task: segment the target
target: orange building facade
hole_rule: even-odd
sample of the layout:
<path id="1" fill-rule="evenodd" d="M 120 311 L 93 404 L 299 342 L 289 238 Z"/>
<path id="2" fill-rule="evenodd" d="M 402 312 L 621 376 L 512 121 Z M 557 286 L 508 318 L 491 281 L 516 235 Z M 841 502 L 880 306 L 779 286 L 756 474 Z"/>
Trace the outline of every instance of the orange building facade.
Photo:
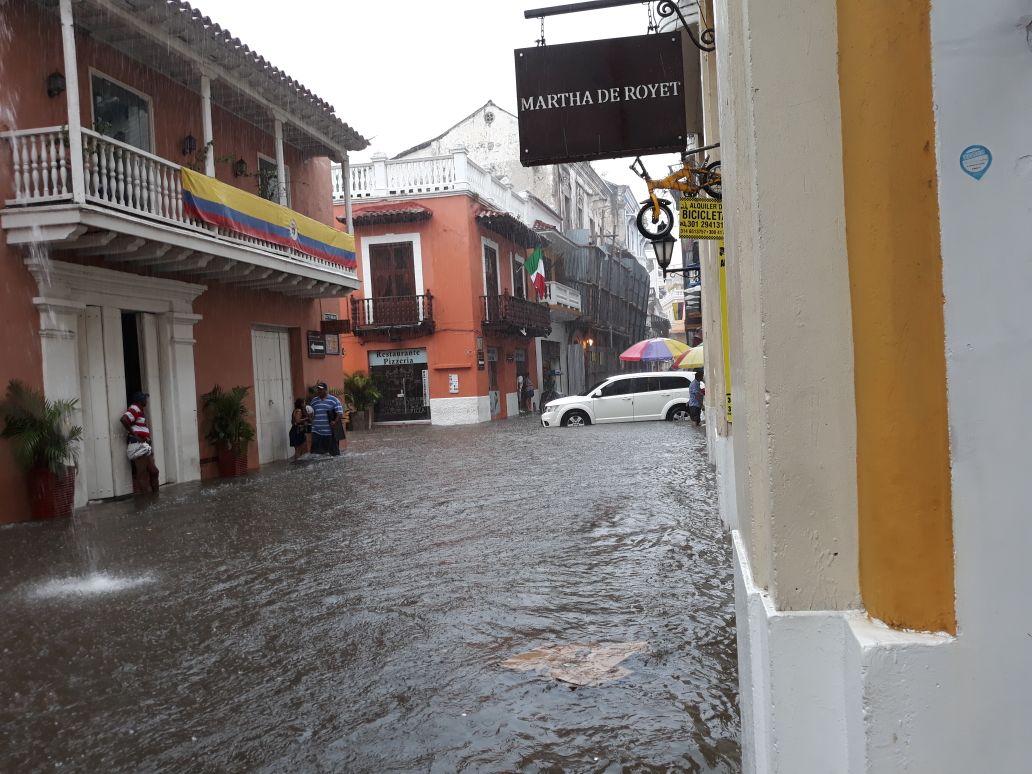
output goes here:
<path id="1" fill-rule="evenodd" d="M 374 411 L 377 422 L 420 422 L 446 425 L 474 423 L 515 416 L 528 406 L 520 391 L 525 379 L 538 380 L 535 338 L 548 335 L 551 328 L 549 306 L 539 303 L 533 286 L 523 270 L 523 260 L 534 247 L 544 244 L 540 236 L 513 215 L 486 206 L 474 193 L 458 193 L 358 205 L 353 209 L 361 288 L 349 300 L 350 334 L 340 337 L 345 371 L 369 371 L 383 396 Z M 343 207 L 337 206 L 339 219 L 344 219 Z"/>
<path id="2" fill-rule="evenodd" d="M 86 429 L 76 483 L 76 505 L 132 491 L 124 435 L 117 422 L 129 395 L 140 389 L 150 393 L 149 415 L 163 484 L 217 475 L 213 448 L 207 444 L 199 396 L 216 385 L 250 387 L 249 408 L 259 436 L 249 451 L 249 467 L 288 456 L 287 431 L 293 399 L 318 380 L 340 383 L 341 359 L 309 344 L 327 316 L 342 316 L 343 298 L 359 285 L 353 259 L 327 257 L 300 243 L 297 222 L 315 230 L 333 225 L 330 165 L 367 142 L 337 117 L 331 107 L 274 68 L 224 30 L 183 5 L 157 0 L 139 3 L 134 13 L 102 1 L 44 3 L 14 0 L 3 9 L 10 36 L 0 43 L 4 92 L 0 128 L 0 390 L 15 378 L 43 391 L 48 398 L 77 400 L 76 422 Z M 240 201 L 274 202 L 290 227 L 287 242 L 192 216 L 185 204 L 183 167 L 205 174 Z M 12 460 L 9 444 L 0 441 L 0 523 L 28 518 L 24 476 Z"/>

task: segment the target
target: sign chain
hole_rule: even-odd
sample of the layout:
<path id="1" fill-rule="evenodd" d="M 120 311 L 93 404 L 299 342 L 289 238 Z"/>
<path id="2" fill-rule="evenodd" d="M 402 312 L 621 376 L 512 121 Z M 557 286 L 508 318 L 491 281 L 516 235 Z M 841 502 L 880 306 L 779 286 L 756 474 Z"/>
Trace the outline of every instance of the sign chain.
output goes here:
<path id="1" fill-rule="evenodd" d="M 540 27 L 540 38 L 535 41 L 538 47 L 546 45 L 545 36 L 545 27 L 544 16 L 539 17 Z"/>

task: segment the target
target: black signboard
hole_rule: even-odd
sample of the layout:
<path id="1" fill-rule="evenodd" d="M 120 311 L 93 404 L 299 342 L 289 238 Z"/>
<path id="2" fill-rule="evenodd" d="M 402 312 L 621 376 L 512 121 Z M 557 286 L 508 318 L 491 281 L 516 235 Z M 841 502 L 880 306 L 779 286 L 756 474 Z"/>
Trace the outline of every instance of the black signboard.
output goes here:
<path id="1" fill-rule="evenodd" d="M 326 355 L 326 347 L 325 336 L 319 331 L 308 330 L 307 335 L 308 358 L 324 358 Z"/>
<path id="2" fill-rule="evenodd" d="M 602 159 L 678 151 L 686 147 L 685 77 L 681 33 L 667 33 L 519 49 L 515 51 L 515 60 L 521 160 L 524 166 Z M 694 94 L 698 84 L 689 84 Z"/>

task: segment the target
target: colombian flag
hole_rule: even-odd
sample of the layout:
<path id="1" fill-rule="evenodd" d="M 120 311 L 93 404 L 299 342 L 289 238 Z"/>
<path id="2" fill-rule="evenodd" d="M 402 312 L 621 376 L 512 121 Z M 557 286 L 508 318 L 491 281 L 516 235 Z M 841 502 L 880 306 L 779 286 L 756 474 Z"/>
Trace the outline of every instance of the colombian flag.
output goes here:
<path id="1" fill-rule="evenodd" d="M 184 209 L 187 214 L 202 221 L 243 234 L 259 238 L 353 270 L 356 266 L 354 237 L 285 207 L 221 182 L 198 172 L 183 168 L 181 172 L 182 177 Z"/>

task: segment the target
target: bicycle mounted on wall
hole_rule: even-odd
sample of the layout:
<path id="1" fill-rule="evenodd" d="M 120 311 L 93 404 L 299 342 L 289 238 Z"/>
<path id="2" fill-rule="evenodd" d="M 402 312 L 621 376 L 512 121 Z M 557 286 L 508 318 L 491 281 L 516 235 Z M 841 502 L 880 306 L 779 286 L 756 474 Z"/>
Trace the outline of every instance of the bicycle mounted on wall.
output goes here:
<path id="1" fill-rule="evenodd" d="M 722 199 L 720 161 L 708 163 L 708 157 L 704 157 L 701 167 L 692 162 L 691 157 L 720 146 L 718 143 L 682 152 L 680 166 L 671 167 L 671 174 L 661 179 L 651 179 L 639 155 L 629 168 L 647 184 L 649 198 L 641 202 L 642 206 L 637 216 L 636 223 L 639 232 L 650 241 L 661 239 L 670 233 L 674 224 L 674 216 L 671 206 L 671 200 L 657 197 L 656 190 L 680 191 L 684 197 L 697 196 L 701 191 L 716 199 Z"/>

